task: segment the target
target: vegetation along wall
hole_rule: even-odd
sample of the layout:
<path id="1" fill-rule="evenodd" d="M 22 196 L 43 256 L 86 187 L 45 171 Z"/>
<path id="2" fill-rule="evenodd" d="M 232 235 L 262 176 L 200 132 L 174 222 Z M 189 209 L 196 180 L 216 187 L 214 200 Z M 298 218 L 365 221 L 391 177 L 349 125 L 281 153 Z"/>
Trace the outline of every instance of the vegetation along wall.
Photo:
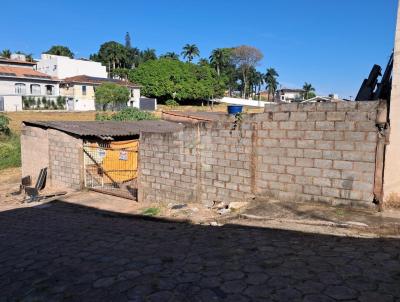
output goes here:
<path id="1" fill-rule="evenodd" d="M 377 148 L 380 140 L 376 121 L 382 102 L 341 102 L 339 103 L 285 104 L 267 106 L 263 114 L 244 115 L 240 117 L 226 117 L 218 122 L 190 125 L 180 132 L 168 134 L 143 133 L 141 137 L 139 156 L 139 201 L 158 201 L 179 203 L 195 201 L 210 205 L 215 201 L 227 202 L 248 200 L 258 196 L 269 196 L 283 200 L 298 201 L 312 201 L 366 207 L 374 207 L 373 201 L 376 197 L 376 183 L 382 180 L 380 172 L 376 168 Z"/>

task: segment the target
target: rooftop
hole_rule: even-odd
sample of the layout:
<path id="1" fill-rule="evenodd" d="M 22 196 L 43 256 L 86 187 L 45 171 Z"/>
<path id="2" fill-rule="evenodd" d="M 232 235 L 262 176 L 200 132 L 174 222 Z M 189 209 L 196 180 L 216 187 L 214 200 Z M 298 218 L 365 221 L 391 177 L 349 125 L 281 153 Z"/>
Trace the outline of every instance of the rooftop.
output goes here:
<path id="1" fill-rule="evenodd" d="M 32 62 L 20 60 L 6 58 L 4 57 L 0 57 L 0 64 L 15 64 L 28 66 L 32 67 L 36 65 L 38 63 L 36 62 Z"/>
<path id="2" fill-rule="evenodd" d="M 137 88 L 141 87 L 140 85 L 127 81 L 120 80 L 116 79 L 105 78 L 86 76 L 88 75 L 80 75 L 72 77 L 66 78 L 65 78 L 62 83 L 69 84 L 75 84 L 73 83 L 80 84 L 88 84 L 99 85 L 105 83 L 114 83 L 119 85 L 124 86 L 135 88 Z"/>
<path id="3" fill-rule="evenodd" d="M 50 80 L 59 81 L 55 78 L 52 78 L 52 77 L 48 75 L 32 69 L 32 68 L 27 67 L 5 66 L 1 66 L 0 64 L 0 77 L 21 78 L 35 79 Z"/>
<path id="4" fill-rule="evenodd" d="M 55 129 L 67 133 L 77 135 L 83 137 L 99 137 L 103 139 L 112 140 L 113 137 L 139 135 L 141 132 L 162 133 L 166 133 L 179 131 L 184 127 L 182 124 L 160 120 L 144 120 L 142 121 L 128 121 L 124 122 L 114 121 L 24 121 L 23 123 L 28 126 L 36 126 L 48 129 Z"/>

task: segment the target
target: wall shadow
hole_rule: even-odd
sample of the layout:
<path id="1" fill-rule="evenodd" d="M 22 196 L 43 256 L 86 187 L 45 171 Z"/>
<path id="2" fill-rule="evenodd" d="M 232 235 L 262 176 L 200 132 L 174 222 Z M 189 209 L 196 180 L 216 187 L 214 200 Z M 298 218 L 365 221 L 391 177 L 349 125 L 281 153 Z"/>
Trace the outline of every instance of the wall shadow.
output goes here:
<path id="1" fill-rule="evenodd" d="M 16 209 L 0 213 L 0 301 L 276 301 L 318 301 L 351 300 L 373 298 L 377 301 L 400 299 L 400 241 L 395 239 L 373 239 L 351 238 L 231 225 L 220 227 L 194 225 L 138 216 L 123 216 L 113 213 L 57 201 L 49 204 L 28 208 Z"/>

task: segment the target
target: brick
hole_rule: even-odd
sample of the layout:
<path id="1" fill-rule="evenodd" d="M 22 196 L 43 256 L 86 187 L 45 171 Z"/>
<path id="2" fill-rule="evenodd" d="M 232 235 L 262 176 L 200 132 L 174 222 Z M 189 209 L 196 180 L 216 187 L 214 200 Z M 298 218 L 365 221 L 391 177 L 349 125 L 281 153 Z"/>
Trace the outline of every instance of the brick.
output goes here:
<path id="1" fill-rule="evenodd" d="M 335 123 L 331 121 L 317 121 L 316 124 L 316 130 L 335 130 Z"/>
<path id="2" fill-rule="evenodd" d="M 308 112 L 307 120 L 310 121 L 325 121 L 326 119 L 326 113 L 324 112 Z"/>
<path id="3" fill-rule="evenodd" d="M 285 130 L 295 130 L 296 128 L 296 122 L 292 121 L 286 121 L 282 122 L 279 122 L 279 128 Z"/>
<path id="4" fill-rule="evenodd" d="M 336 111 L 336 103 L 317 103 L 316 106 L 316 110 L 319 111 Z"/>
<path id="5" fill-rule="evenodd" d="M 344 132 L 340 131 L 325 131 L 324 134 L 323 139 L 326 140 L 344 140 Z"/>
<path id="6" fill-rule="evenodd" d="M 291 112 L 290 116 L 290 120 L 293 121 L 306 121 L 307 119 L 307 112 Z"/>
<path id="7" fill-rule="evenodd" d="M 330 121 L 344 121 L 346 118 L 346 112 L 327 112 L 327 120 Z"/>
<path id="8" fill-rule="evenodd" d="M 306 149 L 315 148 L 315 141 L 313 140 L 298 140 L 297 143 L 297 147 L 300 148 Z"/>
<path id="9" fill-rule="evenodd" d="M 339 170 L 327 169 L 323 169 L 322 175 L 324 178 L 328 178 L 332 179 L 337 178 L 337 179 L 341 178 L 341 172 Z"/>
<path id="10" fill-rule="evenodd" d="M 316 149 L 325 150 L 330 150 L 334 148 L 334 141 L 321 141 L 319 140 L 315 142 L 315 147 Z"/>
<path id="11" fill-rule="evenodd" d="M 312 122 L 308 121 L 306 122 L 297 122 L 297 129 L 300 130 L 315 130 L 315 122 Z"/>
<path id="12" fill-rule="evenodd" d="M 305 139 L 312 140 L 321 140 L 323 137 L 323 133 L 325 132 L 321 131 L 306 131 L 305 134 Z"/>
<path id="13" fill-rule="evenodd" d="M 314 166 L 317 168 L 328 169 L 332 168 L 333 164 L 332 160 L 319 159 L 315 159 L 314 162 Z"/>
<path id="14" fill-rule="evenodd" d="M 304 153 L 303 149 L 299 149 L 295 148 L 297 149 L 287 149 L 287 156 L 290 157 L 304 157 Z"/>
<path id="15" fill-rule="evenodd" d="M 347 112 L 347 120 L 352 121 L 367 121 L 368 119 L 368 113 L 366 112 Z"/>
<path id="16" fill-rule="evenodd" d="M 304 158 L 296 158 L 296 166 L 299 167 L 313 167 L 314 165 L 314 161 L 312 159 Z"/>
<path id="17" fill-rule="evenodd" d="M 335 144 L 335 150 L 347 151 L 351 151 L 355 149 L 355 146 L 353 142 L 341 141 L 336 141 Z"/>
<path id="18" fill-rule="evenodd" d="M 335 169 L 344 170 L 352 170 L 353 168 L 353 163 L 348 161 L 340 161 L 336 160 L 333 162 L 333 166 Z"/>
<path id="19" fill-rule="evenodd" d="M 304 168 L 304 174 L 305 176 L 320 177 L 322 174 L 322 170 L 317 168 Z"/>
<path id="20" fill-rule="evenodd" d="M 273 113 L 273 120 L 276 121 L 288 121 L 289 119 L 289 113 L 287 112 L 277 112 Z"/>
<path id="21" fill-rule="evenodd" d="M 306 194 L 317 195 L 321 195 L 322 189 L 321 191 L 321 187 L 317 186 L 309 185 L 304 185 L 304 193 Z"/>
<path id="22" fill-rule="evenodd" d="M 286 169 L 286 171 L 288 174 L 295 175 L 303 175 L 303 169 L 302 167 L 288 166 Z"/>
<path id="23" fill-rule="evenodd" d="M 345 132 L 345 140 L 356 141 L 365 141 L 366 135 L 366 133 L 364 132 L 356 132 L 354 131 L 348 132 L 349 131 Z"/>
<path id="24" fill-rule="evenodd" d="M 296 141 L 292 139 L 281 139 L 279 142 L 280 147 L 287 148 L 295 148 L 296 146 Z"/>
<path id="25" fill-rule="evenodd" d="M 342 152 L 340 151 L 336 151 L 324 150 L 323 153 L 323 159 L 339 160 L 342 159 Z"/>
<path id="26" fill-rule="evenodd" d="M 331 180 L 329 178 L 315 177 L 313 180 L 313 184 L 317 186 L 326 187 L 331 187 Z"/>
<path id="27" fill-rule="evenodd" d="M 322 158 L 322 156 L 323 152 L 321 150 L 309 149 L 305 149 L 304 152 L 304 157 L 307 158 Z"/>

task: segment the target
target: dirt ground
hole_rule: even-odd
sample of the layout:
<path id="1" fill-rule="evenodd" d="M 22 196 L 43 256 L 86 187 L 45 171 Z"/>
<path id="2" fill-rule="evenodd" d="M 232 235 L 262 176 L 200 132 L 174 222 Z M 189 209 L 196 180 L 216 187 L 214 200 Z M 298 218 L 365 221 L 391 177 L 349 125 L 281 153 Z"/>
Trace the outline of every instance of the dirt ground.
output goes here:
<path id="1" fill-rule="evenodd" d="M 21 178 L 21 168 L 19 167 L 15 168 L 10 168 L 2 170 L 0 170 L 0 185 L 11 184 L 19 183 Z"/>

